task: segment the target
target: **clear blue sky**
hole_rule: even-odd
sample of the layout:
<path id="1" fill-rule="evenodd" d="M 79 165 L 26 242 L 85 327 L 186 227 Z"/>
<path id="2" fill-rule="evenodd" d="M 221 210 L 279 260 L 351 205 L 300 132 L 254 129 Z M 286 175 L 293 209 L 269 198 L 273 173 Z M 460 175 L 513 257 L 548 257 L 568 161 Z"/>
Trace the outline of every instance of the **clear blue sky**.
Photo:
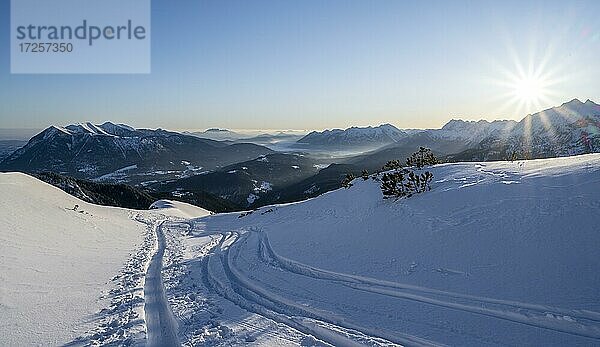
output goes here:
<path id="1" fill-rule="evenodd" d="M 152 73 L 148 75 L 11 75 L 9 57 L 9 0 L 1 0 L 0 59 L 0 128 L 40 128 L 52 124 L 65 124 L 89 120 L 96 122 L 110 120 L 142 127 L 160 127 L 174 129 L 199 129 L 211 127 L 242 129 L 315 129 L 391 123 L 399 127 L 439 127 L 452 118 L 475 119 L 520 118 L 539 107 L 550 107 L 574 98 L 600 100 L 600 1 L 392 1 L 312 0 L 256 1 L 152 0 Z M 509 74 L 518 74 L 519 63 L 526 69 L 541 69 L 548 82 L 542 88 L 547 96 L 523 107 L 506 93 L 514 92 Z"/>

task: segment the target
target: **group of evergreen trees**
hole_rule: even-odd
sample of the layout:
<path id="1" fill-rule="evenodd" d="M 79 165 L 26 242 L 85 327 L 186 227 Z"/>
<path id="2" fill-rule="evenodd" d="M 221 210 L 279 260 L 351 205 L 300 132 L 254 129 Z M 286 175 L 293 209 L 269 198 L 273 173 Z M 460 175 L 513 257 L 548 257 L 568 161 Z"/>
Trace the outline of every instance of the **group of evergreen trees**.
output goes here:
<path id="1" fill-rule="evenodd" d="M 345 188 L 349 188 L 353 185 L 352 184 L 351 182 L 356 178 L 354 174 L 352 173 L 348 173 L 342 181 L 341 185 Z"/>
<path id="2" fill-rule="evenodd" d="M 367 171 L 366 169 L 362 171 L 361 175 L 362 179 L 366 181 L 369 177 L 368 169 Z"/>
<path id="3" fill-rule="evenodd" d="M 403 168 L 399 160 L 388 161 L 381 170 L 386 171 L 381 178 L 381 190 L 385 199 L 390 198 L 397 198 L 410 197 L 416 194 L 425 192 L 431 189 L 430 184 L 433 178 L 433 174 L 429 170 L 419 174 L 413 170 L 420 170 L 427 166 L 438 164 L 439 160 L 435 156 L 429 148 L 420 147 L 419 150 L 406 159 L 406 164 L 407 168 Z"/>
<path id="4" fill-rule="evenodd" d="M 410 167 L 414 167 L 418 169 L 422 169 L 423 167 L 438 164 L 441 162 L 437 159 L 430 149 L 424 147 L 420 147 L 418 151 L 414 153 L 408 158 L 406 160 L 406 166 Z"/>
<path id="5" fill-rule="evenodd" d="M 382 171 L 386 171 L 395 170 L 402 168 L 402 163 L 399 161 L 401 160 L 393 160 L 389 161 L 383 166 Z"/>
<path id="6" fill-rule="evenodd" d="M 419 174 L 407 168 L 402 169 L 384 173 L 381 179 L 381 188 L 384 198 L 395 198 L 410 197 L 415 194 L 422 193 L 431 189 L 430 184 L 434 175 L 429 171 Z"/>
<path id="7" fill-rule="evenodd" d="M 406 166 L 399 160 L 392 160 L 387 162 L 380 171 L 385 172 L 380 176 L 376 173 L 370 177 L 377 181 L 381 181 L 381 190 L 385 199 L 390 198 L 399 198 L 408 197 L 431 190 L 431 183 L 434 175 L 428 171 L 420 173 L 416 171 L 428 166 L 434 165 L 440 163 L 430 149 L 421 146 L 419 150 L 406 159 Z M 357 177 L 352 173 L 348 173 L 341 183 L 343 187 L 348 188 L 352 187 L 352 181 Z M 363 170 L 361 174 L 362 179 L 366 181 L 369 177 L 368 170 Z"/>

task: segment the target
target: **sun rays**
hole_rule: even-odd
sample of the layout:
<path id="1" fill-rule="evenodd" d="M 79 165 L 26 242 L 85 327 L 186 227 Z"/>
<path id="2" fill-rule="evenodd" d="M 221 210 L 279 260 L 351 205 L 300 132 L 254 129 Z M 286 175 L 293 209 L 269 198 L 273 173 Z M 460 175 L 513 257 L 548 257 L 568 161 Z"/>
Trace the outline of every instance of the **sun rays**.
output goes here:
<path id="1" fill-rule="evenodd" d="M 527 76 L 515 81 L 514 90 L 515 97 L 524 103 L 528 104 L 539 103 L 540 98 L 544 96 L 545 92 L 545 83 L 540 79 L 533 76 Z"/>
<path id="2" fill-rule="evenodd" d="M 571 68 L 568 63 L 568 59 L 564 59 L 566 52 L 559 50 L 559 41 L 543 42 L 534 38 L 530 40 L 528 49 L 518 49 L 511 37 L 507 35 L 505 43 L 505 60 L 501 61 L 494 57 L 488 56 L 487 62 L 491 63 L 490 69 L 492 78 L 487 80 L 490 85 L 495 92 L 490 101 L 497 105 L 496 113 L 505 117 L 523 121 L 521 125 L 515 129 L 523 134 L 513 132 L 512 136 L 520 137 L 520 141 L 505 142 L 509 150 L 522 152 L 523 156 L 527 157 L 534 147 L 542 146 L 551 148 L 555 147 L 556 122 L 558 117 L 567 119 L 570 115 L 556 114 L 550 114 L 543 111 L 564 102 L 566 90 L 570 80 L 574 78 L 577 71 Z M 543 141 L 535 134 L 539 132 L 546 134 Z M 507 129 L 503 134 L 507 136 L 512 132 Z M 540 112 L 536 117 L 527 116 Z"/>
<path id="3" fill-rule="evenodd" d="M 524 69 L 520 62 L 516 60 L 514 69 L 500 68 L 501 76 L 493 83 L 503 88 L 505 92 L 497 97 L 503 100 L 502 111 L 513 109 L 516 117 L 521 117 L 527 114 L 540 111 L 554 105 L 560 96 L 559 87 L 561 79 L 553 75 L 551 71 L 544 71 L 546 64 L 541 64 L 536 67 L 530 65 L 528 69 Z"/>

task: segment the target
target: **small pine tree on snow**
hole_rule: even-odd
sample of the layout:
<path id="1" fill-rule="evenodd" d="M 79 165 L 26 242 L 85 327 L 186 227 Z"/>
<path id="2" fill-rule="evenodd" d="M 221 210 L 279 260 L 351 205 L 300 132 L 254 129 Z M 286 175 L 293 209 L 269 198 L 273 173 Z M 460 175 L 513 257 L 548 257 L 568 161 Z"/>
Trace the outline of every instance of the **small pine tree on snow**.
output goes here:
<path id="1" fill-rule="evenodd" d="M 369 178 L 369 174 L 367 170 L 366 169 L 362 171 L 361 176 L 363 180 L 367 180 Z"/>
<path id="2" fill-rule="evenodd" d="M 438 160 L 430 149 L 424 147 L 420 147 L 418 151 L 414 153 L 408 158 L 406 160 L 406 165 L 410 167 L 414 167 L 418 169 L 422 169 L 423 167 L 438 164 L 440 160 Z"/>
<path id="3" fill-rule="evenodd" d="M 385 200 L 386 199 L 391 197 L 395 197 L 400 195 L 400 190 L 404 186 L 400 185 L 399 187 L 399 183 L 403 181 L 404 177 L 403 172 L 390 172 L 388 173 L 384 173 L 381 179 L 381 189 Z"/>
<path id="4" fill-rule="evenodd" d="M 393 198 L 398 198 L 410 197 L 416 194 L 431 190 L 430 185 L 434 175 L 428 171 L 421 174 L 417 174 L 413 171 L 408 169 L 403 169 L 392 172 L 384 173 L 381 180 L 381 188 L 384 198 L 385 199 L 395 197 Z"/>
<path id="5" fill-rule="evenodd" d="M 398 170 L 399 169 L 402 167 L 400 160 L 393 160 L 389 161 L 383 166 L 382 171 Z"/>
<path id="6" fill-rule="evenodd" d="M 353 173 L 348 173 L 343 180 L 341 184 L 343 185 L 341 186 L 345 188 L 349 188 L 353 185 L 352 184 L 351 182 L 356 178 Z"/>

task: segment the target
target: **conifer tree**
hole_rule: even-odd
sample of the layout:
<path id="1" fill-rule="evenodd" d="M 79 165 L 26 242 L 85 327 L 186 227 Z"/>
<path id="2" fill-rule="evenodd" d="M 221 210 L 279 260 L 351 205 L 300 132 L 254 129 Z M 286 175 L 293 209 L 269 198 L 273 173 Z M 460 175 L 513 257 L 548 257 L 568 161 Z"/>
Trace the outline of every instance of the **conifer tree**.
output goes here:
<path id="1" fill-rule="evenodd" d="M 400 160 L 393 160 L 389 161 L 383 166 L 382 171 L 396 170 L 401 168 L 402 166 Z"/>
<path id="2" fill-rule="evenodd" d="M 380 186 L 384 199 L 391 198 L 408 198 L 416 194 L 422 193 L 430 190 L 430 184 L 433 178 L 433 174 L 431 172 L 427 171 L 421 174 L 418 174 L 411 170 L 407 169 L 403 169 L 392 172 L 384 173 L 381 180 L 381 186 Z"/>
<path id="3" fill-rule="evenodd" d="M 366 169 L 362 171 L 361 176 L 363 180 L 367 180 L 369 178 L 369 174 L 367 170 Z"/>
<path id="4" fill-rule="evenodd" d="M 438 160 L 430 149 L 424 147 L 420 147 L 418 151 L 414 153 L 408 158 L 406 160 L 406 165 L 410 167 L 414 167 L 418 169 L 422 169 L 423 167 L 438 164 L 440 160 Z"/>
<path id="5" fill-rule="evenodd" d="M 351 182 L 356 178 L 353 173 L 348 173 L 343 180 L 341 184 L 343 185 L 341 186 L 345 188 L 349 188 L 353 185 L 352 184 Z"/>

